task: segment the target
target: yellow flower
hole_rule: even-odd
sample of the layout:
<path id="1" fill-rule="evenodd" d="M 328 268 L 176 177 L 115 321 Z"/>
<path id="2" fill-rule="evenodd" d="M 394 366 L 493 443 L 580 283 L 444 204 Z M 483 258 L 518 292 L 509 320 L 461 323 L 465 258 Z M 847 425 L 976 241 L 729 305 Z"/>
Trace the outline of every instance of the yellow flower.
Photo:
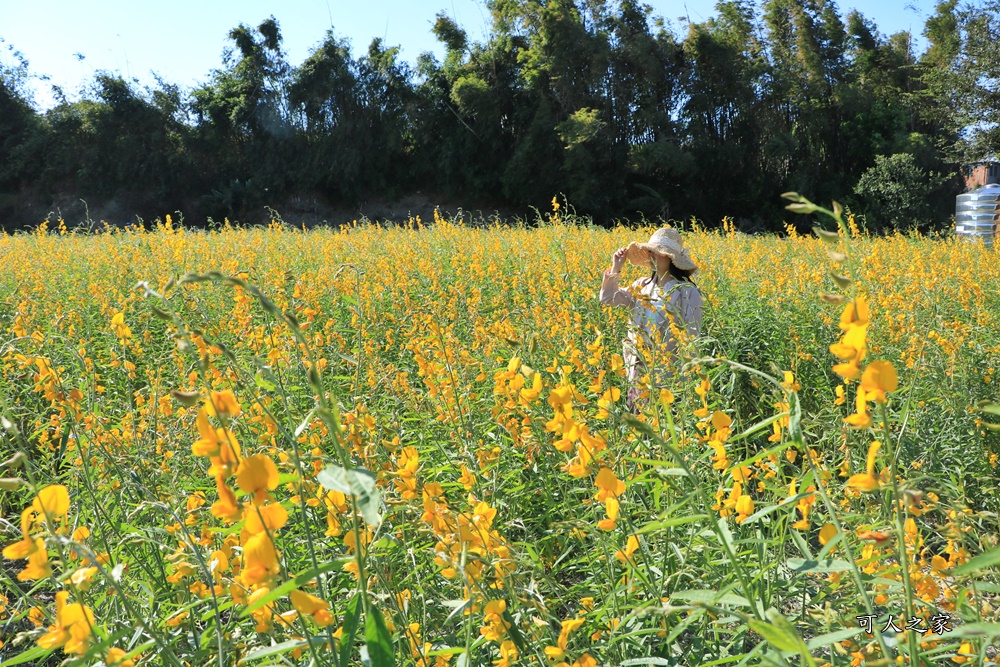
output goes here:
<path id="1" fill-rule="evenodd" d="M 292 590 L 289 595 L 292 604 L 300 614 L 311 616 L 319 627 L 325 627 L 333 623 L 335 619 L 328 610 L 329 604 L 324 600 L 318 597 L 299 590 Z"/>
<path id="2" fill-rule="evenodd" d="M 843 420 L 855 429 L 867 428 L 871 426 L 872 420 L 867 411 L 867 403 L 868 397 L 866 389 L 863 386 L 859 386 L 856 391 L 856 412 Z"/>
<path id="3" fill-rule="evenodd" d="M 607 497 L 604 502 L 607 517 L 598 523 L 598 527 L 607 531 L 613 530 L 616 526 L 616 521 L 619 511 L 619 501 L 614 497 Z"/>
<path id="4" fill-rule="evenodd" d="M 217 416 L 221 413 L 233 417 L 241 415 L 241 408 L 233 392 L 227 389 L 220 392 L 212 391 L 209 400 L 205 401 L 205 410 L 209 416 Z"/>
<path id="5" fill-rule="evenodd" d="M 663 388 L 660 391 L 659 399 L 663 408 L 666 410 L 668 405 L 673 403 L 675 399 L 674 395 L 669 389 Z"/>
<path id="6" fill-rule="evenodd" d="M 861 385 L 865 390 L 868 398 L 882 404 L 887 401 L 886 392 L 895 391 L 898 387 L 898 381 L 897 374 L 892 364 L 887 361 L 873 361 L 867 367 L 861 377 Z"/>
<path id="7" fill-rule="evenodd" d="M 30 533 L 34 517 L 33 509 L 29 507 L 22 510 L 21 521 L 22 539 L 5 547 L 2 552 L 3 557 L 10 560 L 16 560 L 26 558 L 38 549 L 38 542 L 30 537 Z"/>
<path id="8" fill-rule="evenodd" d="M 48 650 L 61 647 L 65 653 L 82 653 L 86 651 L 95 621 L 93 613 L 89 608 L 79 603 L 66 604 L 69 596 L 69 591 L 58 591 L 56 595 L 56 623 L 48 628 L 48 632 L 40 637 L 37 642 L 40 647 Z"/>
<path id="9" fill-rule="evenodd" d="M 135 667 L 134 659 L 124 659 L 128 653 L 122 649 L 116 647 L 109 649 L 105 659 L 105 664 L 109 667 Z"/>
<path id="10" fill-rule="evenodd" d="M 64 485 L 49 485 L 40 490 L 32 503 L 32 509 L 40 515 L 49 514 L 53 519 L 67 515 L 70 501 L 68 490 Z"/>
<path id="11" fill-rule="evenodd" d="M 25 581 L 41 579 L 51 575 L 51 570 L 43 538 L 35 538 L 35 548 L 28 556 L 28 564 L 17 576 L 18 581 Z"/>
<path id="12" fill-rule="evenodd" d="M 70 578 L 73 585 L 83 591 L 87 591 L 90 587 L 91 580 L 97 571 L 97 567 L 85 567 L 75 570 Z"/>
<path id="13" fill-rule="evenodd" d="M 602 501 L 610 497 L 617 497 L 624 493 L 626 487 L 624 482 L 618 479 L 610 468 L 602 468 L 598 473 L 595 480 L 595 485 L 600 490 L 594 495 L 595 499 Z"/>
<path id="14" fill-rule="evenodd" d="M 952 662 L 962 664 L 968 662 L 977 656 L 970 642 L 965 641 L 961 644 L 955 657 L 951 658 Z"/>
<path id="15" fill-rule="evenodd" d="M 821 528 L 818 536 L 820 543 L 824 546 L 830 542 L 837 533 L 836 527 L 831 523 L 827 523 Z"/>
<path id="16" fill-rule="evenodd" d="M 754 503 L 752 499 L 749 495 L 740 495 L 735 504 L 735 510 L 737 514 L 737 523 L 741 524 L 754 512 Z"/>
<path id="17" fill-rule="evenodd" d="M 866 299 L 864 295 L 859 296 L 847 303 L 841 316 L 839 324 L 840 328 L 846 330 L 852 326 L 865 325 L 869 322 L 869 310 Z"/>
<path id="18" fill-rule="evenodd" d="M 280 572 L 278 561 L 278 554 L 270 536 L 265 532 L 250 535 L 243 545 L 243 568 L 240 574 L 242 581 L 246 584 L 259 584 L 267 581 Z"/>
<path id="19" fill-rule="evenodd" d="M 519 402 L 521 405 L 528 406 L 538 398 L 542 390 L 542 379 L 540 373 L 534 372 L 533 377 L 532 388 L 521 388 L 519 394 Z"/>
<path id="20" fill-rule="evenodd" d="M 212 464 L 208 471 L 210 475 L 227 477 L 240 460 L 240 447 L 234 433 L 227 428 L 213 428 L 209 422 L 206 408 L 201 408 L 195 421 L 201 437 L 192 444 L 192 453 L 197 456 L 208 456 Z"/>
<path id="21" fill-rule="evenodd" d="M 879 483 L 878 479 L 874 474 L 875 458 L 881 445 L 880 441 L 876 440 L 871 443 L 868 454 L 867 461 L 867 469 L 866 473 L 856 474 L 850 477 L 847 483 L 848 487 L 856 489 L 863 492 L 870 492 L 877 491 L 879 487 Z"/>
<path id="22" fill-rule="evenodd" d="M 273 611 L 273 601 L 264 604 L 258 607 L 251 612 L 256 622 L 255 630 L 258 632 L 266 632 L 270 631 L 272 627 Z M 251 594 L 247 602 L 249 606 L 253 604 L 270 593 L 269 587 L 260 587 Z"/>
<path id="23" fill-rule="evenodd" d="M 639 545 L 638 538 L 634 535 L 630 535 L 624 550 L 620 550 L 615 553 L 615 557 L 623 562 L 625 562 L 629 560 L 634 552 L 638 549 Z"/>
<path id="24" fill-rule="evenodd" d="M 238 520 L 242 512 L 242 508 L 238 503 L 234 492 L 230 489 L 221 476 L 216 476 L 216 483 L 219 500 L 214 503 L 211 508 L 211 514 L 227 523 L 232 523 Z"/>
<path id="25" fill-rule="evenodd" d="M 282 505 L 277 503 L 269 503 L 265 505 L 257 505 L 247 504 L 244 509 L 244 531 L 248 534 L 259 534 L 268 531 L 273 532 L 280 529 L 287 523 L 288 513 Z"/>
<path id="26" fill-rule="evenodd" d="M 268 497 L 267 491 L 276 489 L 279 481 L 279 474 L 273 461 L 265 454 L 256 454 L 242 460 L 239 464 L 236 473 L 238 487 L 244 492 L 253 494 L 253 500 L 255 504 L 262 504 Z"/>

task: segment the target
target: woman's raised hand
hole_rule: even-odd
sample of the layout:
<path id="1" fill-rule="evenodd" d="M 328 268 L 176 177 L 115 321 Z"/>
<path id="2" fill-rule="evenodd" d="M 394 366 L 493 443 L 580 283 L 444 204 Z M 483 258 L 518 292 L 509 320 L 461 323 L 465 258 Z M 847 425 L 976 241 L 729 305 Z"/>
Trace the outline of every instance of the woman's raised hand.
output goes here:
<path id="1" fill-rule="evenodd" d="M 621 247 L 613 253 L 612 258 L 611 273 L 620 273 L 625 264 L 627 247 Z"/>

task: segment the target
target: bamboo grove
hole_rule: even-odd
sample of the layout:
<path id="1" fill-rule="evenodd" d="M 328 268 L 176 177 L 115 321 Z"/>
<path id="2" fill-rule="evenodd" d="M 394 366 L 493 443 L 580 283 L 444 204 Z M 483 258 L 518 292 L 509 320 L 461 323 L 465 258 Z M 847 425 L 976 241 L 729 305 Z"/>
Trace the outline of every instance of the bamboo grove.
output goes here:
<path id="1" fill-rule="evenodd" d="M 391 199 L 417 192 L 516 211 L 542 210 L 553 193 L 563 193 L 578 210 L 603 222 L 615 217 L 736 218 L 739 228 L 781 230 L 775 193 L 793 189 L 821 200 L 840 198 L 854 213 L 867 215 L 869 229 L 926 227 L 946 221 L 960 188 L 959 165 L 997 155 L 999 9 L 995 0 L 964 4 L 951 0 L 939 2 L 920 30 L 927 47 L 917 54 L 911 33 L 884 34 L 858 10 L 841 11 L 833 0 L 722 1 L 715 17 L 700 23 L 672 16 L 658 17 L 636 0 L 489 0 L 487 39 L 476 42 L 446 13 L 428 19 L 446 54 L 442 61 L 428 52 L 406 63 L 396 47 L 374 38 L 365 48 L 328 31 L 301 64 L 287 62 L 279 24 L 272 16 L 255 27 L 241 24 L 230 31 L 222 63 L 192 90 L 164 81 L 146 89 L 114 72 L 99 71 L 80 93 L 56 90 L 57 105 L 43 113 L 30 104 L 34 73 L 14 51 L 0 70 L 0 213 L 5 228 L 38 223 L 61 201 L 116 202 L 121 218 L 151 218 L 176 209 L 201 226 L 208 216 L 257 222 L 267 205 L 280 209 L 299 198 L 326 206 L 355 206 L 375 198 Z M 14 50 L 17 36 L 2 35 Z"/>

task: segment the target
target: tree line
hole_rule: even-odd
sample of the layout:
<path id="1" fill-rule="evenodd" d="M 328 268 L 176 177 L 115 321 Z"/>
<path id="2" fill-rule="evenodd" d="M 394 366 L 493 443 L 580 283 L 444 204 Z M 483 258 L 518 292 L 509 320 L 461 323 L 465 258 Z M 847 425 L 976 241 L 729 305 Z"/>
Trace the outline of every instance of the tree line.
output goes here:
<path id="1" fill-rule="evenodd" d="M 58 104 L 43 113 L 31 103 L 31 70 L 19 53 L 0 69 L 0 219 L 6 227 L 40 221 L 30 216 L 62 192 L 95 200 L 125 198 L 137 209 L 161 212 L 182 206 L 190 221 L 240 217 L 304 194 L 348 206 L 372 197 L 394 198 L 418 191 L 449 198 L 471 198 L 521 210 L 545 206 L 560 192 L 579 211 L 602 221 L 617 217 L 699 218 L 711 225 L 730 215 L 748 229 L 780 229 L 784 216 L 778 194 L 793 189 L 817 201 L 839 200 L 864 216 L 870 230 L 924 228 L 946 221 L 962 188 L 960 165 L 1000 154 L 1000 0 L 968 3 L 942 0 L 922 29 L 928 46 L 917 55 L 907 31 L 886 36 L 856 9 L 843 15 L 833 0 L 722 0 L 715 17 L 702 22 L 681 22 L 678 31 L 637 0 L 487 0 L 492 22 L 484 41 L 475 41 L 446 13 L 437 14 L 432 30 L 446 51 L 442 61 L 426 52 L 409 64 L 378 37 L 359 55 L 331 30 L 298 67 L 287 61 L 279 24 L 272 16 L 255 27 L 242 24 L 230 31 L 221 64 L 190 91 L 160 78 L 146 88 L 115 73 L 100 70 L 72 102 L 56 88 Z"/>

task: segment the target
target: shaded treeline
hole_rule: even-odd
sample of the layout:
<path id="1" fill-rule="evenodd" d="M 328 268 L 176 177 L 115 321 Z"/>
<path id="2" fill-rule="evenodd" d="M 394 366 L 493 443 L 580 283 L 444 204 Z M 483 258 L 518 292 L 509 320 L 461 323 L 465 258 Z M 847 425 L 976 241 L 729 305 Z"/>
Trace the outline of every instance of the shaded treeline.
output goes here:
<path id="1" fill-rule="evenodd" d="M 232 29 L 221 66 L 196 90 L 184 90 L 163 80 L 146 90 L 114 73 L 98 72 L 81 98 L 40 113 L 29 101 L 30 69 L 16 54 L 0 75 L 0 215 L 6 226 L 37 222 L 37 210 L 62 196 L 126 201 L 139 213 L 183 209 L 189 221 L 240 216 L 302 196 L 342 205 L 422 191 L 439 197 L 473 198 L 523 210 L 544 206 L 559 192 L 580 212 L 605 220 L 613 216 L 699 217 L 711 224 L 732 215 L 748 229 L 781 228 L 780 192 L 796 189 L 818 202 L 836 198 L 867 214 L 869 227 L 907 227 L 945 220 L 961 187 L 958 165 L 1000 152 L 1000 49 L 1000 0 L 962 6 L 955 0 L 941 2 L 922 30 L 929 47 L 915 55 L 908 32 L 885 36 L 856 10 L 842 15 L 832 0 L 767 0 L 760 6 L 738 0 L 718 3 L 719 17 L 673 29 L 636 0 L 489 0 L 492 24 L 486 43 L 472 41 L 455 21 L 440 13 L 432 29 L 447 51 L 443 62 L 426 52 L 412 64 L 400 60 L 397 49 L 376 38 L 360 56 L 331 31 L 300 66 L 287 63 L 277 20 Z"/>

